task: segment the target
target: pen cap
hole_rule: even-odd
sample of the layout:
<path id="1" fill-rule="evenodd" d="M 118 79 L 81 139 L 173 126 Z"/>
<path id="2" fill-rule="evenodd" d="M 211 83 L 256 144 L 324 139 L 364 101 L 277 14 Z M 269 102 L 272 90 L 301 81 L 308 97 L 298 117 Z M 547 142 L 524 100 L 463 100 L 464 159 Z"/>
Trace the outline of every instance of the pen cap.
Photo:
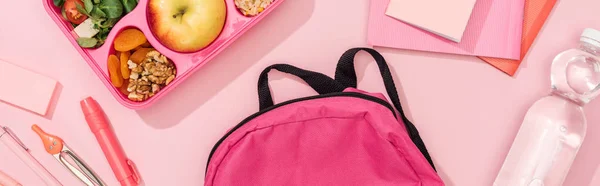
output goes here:
<path id="1" fill-rule="evenodd" d="M 86 98 L 80 102 L 81 108 L 85 118 L 92 132 L 95 133 L 102 129 L 107 129 L 109 125 L 108 126 L 108 121 L 103 111 L 97 102 L 93 98 L 89 97 Z"/>

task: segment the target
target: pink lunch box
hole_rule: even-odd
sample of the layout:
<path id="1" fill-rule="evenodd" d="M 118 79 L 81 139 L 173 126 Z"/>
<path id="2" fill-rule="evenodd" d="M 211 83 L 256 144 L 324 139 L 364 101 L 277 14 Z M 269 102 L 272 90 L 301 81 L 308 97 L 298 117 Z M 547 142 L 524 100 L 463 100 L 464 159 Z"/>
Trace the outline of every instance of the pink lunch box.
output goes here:
<path id="1" fill-rule="evenodd" d="M 233 0 L 224 0 L 227 7 L 227 13 L 224 28 L 218 37 L 208 46 L 198 51 L 190 53 L 182 53 L 176 52 L 164 46 L 155 38 L 148 25 L 147 14 L 148 0 L 140 0 L 134 10 L 123 17 L 111 30 L 104 44 L 98 48 L 92 49 L 81 48 L 76 41 L 77 36 L 73 30 L 73 26 L 62 17 L 60 8 L 55 6 L 51 0 L 43 0 L 46 11 L 85 60 L 99 77 L 100 79 L 118 101 L 126 107 L 137 110 L 148 107 L 172 90 L 176 86 L 181 83 L 197 70 L 213 58 L 245 32 L 266 16 L 283 2 L 283 0 L 274 0 L 264 11 L 253 17 L 244 16 L 236 7 Z M 175 64 L 177 71 L 176 78 L 167 86 L 152 97 L 142 102 L 137 102 L 129 100 L 126 95 L 120 93 L 119 89 L 113 86 L 110 79 L 107 67 L 107 59 L 110 54 L 116 54 L 112 43 L 117 34 L 127 28 L 137 28 L 143 32 L 151 45 L 159 52 L 171 60 Z"/>

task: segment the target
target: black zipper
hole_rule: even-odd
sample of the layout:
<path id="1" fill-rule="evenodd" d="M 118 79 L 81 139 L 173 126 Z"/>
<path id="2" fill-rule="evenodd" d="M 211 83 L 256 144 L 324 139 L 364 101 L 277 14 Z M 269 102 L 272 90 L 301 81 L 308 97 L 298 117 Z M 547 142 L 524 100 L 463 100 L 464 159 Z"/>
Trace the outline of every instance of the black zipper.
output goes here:
<path id="1" fill-rule="evenodd" d="M 339 92 L 333 93 L 313 96 L 296 99 L 291 100 L 274 105 L 258 112 L 248 117 L 243 120 L 233 128 L 218 141 L 213 147 L 208 158 L 207 165 L 205 172 L 206 173 L 208 166 L 213 155 L 216 150 L 226 138 L 242 126 L 251 120 L 265 113 L 280 107 L 286 105 L 302 101 L 317 99 L 323 98 L 338 97 L 352 97 L 359 98 L 371 101 L 382 105 L 388 108 L 393 114 L 397 118 L 396 114 L 395 114 L 393 106 L 386 101 L 379 98 L 359 93 L 351 92 Z"/>

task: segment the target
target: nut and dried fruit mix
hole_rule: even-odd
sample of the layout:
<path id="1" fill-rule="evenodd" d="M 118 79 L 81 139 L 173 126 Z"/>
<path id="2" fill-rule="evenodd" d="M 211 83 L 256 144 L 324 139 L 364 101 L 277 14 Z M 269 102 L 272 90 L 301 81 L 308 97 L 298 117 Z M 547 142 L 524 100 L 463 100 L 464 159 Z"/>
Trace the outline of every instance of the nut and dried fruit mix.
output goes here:
<path id="1" fill-rule="evenodd" d="M 135 101 L 143 101 L 153 96 L 164 87 L 170 84 L 175 77 L 176 71 L 174 64 L 163 55 L 154 50 L 147 53 L 145 59 L 139 64 L 135 63 L 129 59 L 128 66 L 131 71 L 127 88 L 128 95 L 128 99 Z"/>
<path id="2" fill-rule="evenodd" d="M 127 29 L 120 33 L 115 39 L 115 44 L 116 55 L 111 54 L 108 59 L 108 70 L 112 84 L 120 90 L 130 100 L 139 102 L 144 101 L 154 96 L 162 89 L 173 81 L 176 75 L 176 68 L 172 61 L 154 49 L 147 41 L 142 32 L 136 29 Z"/>
<path id="3" fill-rule="evenodd" d="M 273 1 L 274 0 L 235 0 L 235 4 L 238 9 L 246 16 L 255 16 L 257 15 L 266 9 Z"/>

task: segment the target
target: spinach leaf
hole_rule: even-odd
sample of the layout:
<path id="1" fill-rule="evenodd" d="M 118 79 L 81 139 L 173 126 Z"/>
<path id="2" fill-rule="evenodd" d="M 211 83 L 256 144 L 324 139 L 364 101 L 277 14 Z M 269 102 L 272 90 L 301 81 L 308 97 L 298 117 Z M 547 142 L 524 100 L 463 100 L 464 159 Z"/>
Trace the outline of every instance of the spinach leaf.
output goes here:
<path id="1" fill-rule="evenodd" d="M 89 15 L 83 6 L 83 5 L 80 4 L 76 2 L 75 4 L 76 6 L 77 11 L 81 13 L 89 16 Z"/>
<path id="2" fill-rule="evenodd" d="M 83 0 L 84 5 L 85 9 L 88 14 L 89 15 L 93 9 L 94 7 L 94 6 L 92 2 L 92 0 Z"/>
<path id="3" fill-rule="evenodd" d="M 126 13 L 128 13 L 132 11 L 136 6 L 137 4 L 137 0 L 121 0 L 122 3 Z"/>
<path id="4" fill-rule="evenodd" d="M 101 46 L 101 45 L 105 43 L 105 41 L 99 41 L 96 46 L 96 48 Z"/>
<path id="5" fill-rule="evenodd" d="M 66 13 L 64 8 L 61 8 L 61 13 L 64 19 L 67 20 L 68 20 Z"/>
<path id="6" fill-rule="evenodd" d="M 53 0 L 54 5 L 58 7 L 61 7 L 61 9 L 63 5 L 65 1 L 66 0 Z"/>
<path id="7" fill-rule="evenodd" d="M 106 14 L 101 10 L 97 7 L 94 7 L 91 12 L 91 14 L 90 12 L 92 18 L 99 19 L 104 18 L 102 17 L 106 17 Z"/>
<path id="8" fill-rule="evenodd" d="M 101 18 L 99 19 L 92 19 L 92 22 L 95 28 L 100 29 L 109 29 L 113 27 L 120 19 L 121 18 L 113 18 L 109 19 Z"/>
<path id="9" fill-rule="evenodd" d="M 80 47 L 81 46 L 83 48 L 90 48 L 95 47 L 98 42 L 99 41 L 95 38 L 89 38 L 79 37 L 81 38 L 77 38 L 77 40 L 76 40 Z"/>
<path id="10" fill-rule="evenodd" d="M 107 19 L 103 18 L 93 18 L 92 21 L 93 25 L 96 26 L 102 24 L 100 23 L 104 21 Z"/>
<path id="11" fill-rule="evenodd" d="M 101 28 L 112 28 L 119 20 L 119 18 L 111 18 L 113 19 L 108 19 L 100 23 L 99 26 Z"/>
<path id="12" fill-rule="evenodd" d="M 110 31 L 111 30 L 107 28 L 103 28 L 99 30 L 99 34 L 98 32 L 96 36 L 95 34 L 95 38 L 101 42 L 98 43 L 104 43 L 106 39 L 107 38 Z"/>
<path id="13" fill-rule="evenodd" d="M 123 6 L 120 1 L 121 0 L 102 0 L 99 5 L 96 6 L 105 13 L 107 18 L 120 18 L 123 13 Z"/>

